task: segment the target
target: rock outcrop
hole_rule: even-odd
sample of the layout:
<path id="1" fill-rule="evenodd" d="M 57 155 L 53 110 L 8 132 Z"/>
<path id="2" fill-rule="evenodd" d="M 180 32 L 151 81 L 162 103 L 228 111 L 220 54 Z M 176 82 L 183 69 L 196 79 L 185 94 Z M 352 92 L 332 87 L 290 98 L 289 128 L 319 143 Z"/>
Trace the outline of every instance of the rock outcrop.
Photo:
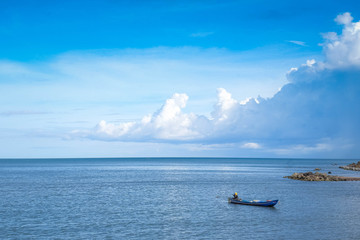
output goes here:
<path id="1" fill-rule="evenodd" d="M 352 163 L 346 166 L 340 166 L 339 168 L 345 169 L 345 170 L 360 171 L 360 161 L 357 162 L 359 163 Z"/>
<path id="2" fill-rule="evenodd" d="M 310 181 L 360 181 L 360 177 L 345 177 L 341 176 L 329 175 L 325 173 L 315 172 L 316 173 L 310 172 L 306 172 L 304 173 L 295 173 L 290 176 L 286 176 L 283 178 L 295 179 L 293 180 Z"/>

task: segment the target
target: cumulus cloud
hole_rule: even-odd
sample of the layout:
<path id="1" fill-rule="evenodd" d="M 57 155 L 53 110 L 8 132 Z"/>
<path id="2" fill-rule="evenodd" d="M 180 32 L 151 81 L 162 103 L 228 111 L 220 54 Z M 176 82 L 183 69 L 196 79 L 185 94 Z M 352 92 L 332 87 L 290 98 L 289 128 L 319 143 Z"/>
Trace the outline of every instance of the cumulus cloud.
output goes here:
<path id="1" fill-rule="evenodd" d="M 326 68 L 336 68 L 358 67 L 360 62 L 360 22 L 352 22 L 353 19 L 350 13 L 345 13 L 337 16 L 335 20 L 338 24 L 343 24 L 343 29 L 341 35 L 337 35 L 336 33 L 329 33 L 325 35 L 326 41 L 324 45 L 324 51 L 326 59 Z"/>
<path id="2" fill-rule="evenodd" d="M 232 142 L 229 137 L 249 131 L 243 126 L 236 126 L 240 120 L 244 122 L 248 120 L 241 120 L 242 116 L 248 118 L 247 111 L 254 107 L 260 103 L 258 99 L 247 99 L 246 103 L 233 99 L 230 93 L 222 88 L 218 88 L 218 100 L 210 117 L 199 115 L 192 113 L 184 113 L 183 110 L 186 106 L 189 97 L 185 94 L 175 93 L 171 98 L 167 99 L 162 107 L 154 113 L 144 116 L 141 121 L 133 122 L 127 122 L 119 124 L 108 123 L 104 120 L 100 121 L 93 130 L 83 131 L 74 130 L 73 134 L 80 136 L 90 137 L 95 139 L 108 140 L 131 141 L 169 141 L 198 142 L 217 143 L 218 141 L 223 142 Z M 255 144 L 251 144 L 245 145 L 245 148 L 255 148 Z"/>
<path id="3" fill-rule="evenodd" d="M 192 113 L 188 114 L 182 112 L 182 109 L 185 108 L 189 97 L 185 94 L 175 93 L 171 98 L 167 99 L 164 105 L 156 112 L 152 114 L 144 116 L 141 121 L 135 122 L 127 122 L 116 125 L 102 120 L 97 125 L 92 131 L 73 131 L 74 134 L 86 135 L 105 140 L 115 140 L 142 141 L 147 140 L 151 141 L 156 140 L 190 140 L 203 138 L 203 128 L 206 128 L 208 121 L 205 117 L 198 116 Z"/>
<path id="4" fill-rule="evenodd" d="M 97 139 L 125 141 L 174 141 L 186 143 L 209 144 L 207 145 L 239 143 L 239 148 L 288 154 L 292 152 L 307 154 L 313 152 L 332 152 L 336 149 L 351 150 L 360 155 L 360 142 L 360 107 L 360 22 L 352 22 L 351 13 L 345 13 L 336 17 L 335 21 L 344 26 L 340 35 L 334 33 L 324 34 L 325 43 L 323 45 L 324 61 L 320 62 L 311 59 L 302 65 L 289 71 L 287 77 L 289 83 L 283 86 L 273 97 L 265 99 L 260 97 L 237 100 L 224 88 L 219 88 L 217 99 L 212 112 L 207 116 L 184 112 L 188 99 L 188 95 L 176 93 L 156 112 L 146 116 L 140 121 L 122 123 L 117 125 L 101 121 L 93 130 L 83 131 L 75 131 L 74 134 Z"/>
<path id="5" fill-rule="evenodd" d="M 353 20 L 353 18 L 349 12 L 344 12 L 346 13 L 340 14 L 335 18 L 335 22 L 337 22 L 339 24 L 346 24 L 344 25 L 350 24 Z"/>

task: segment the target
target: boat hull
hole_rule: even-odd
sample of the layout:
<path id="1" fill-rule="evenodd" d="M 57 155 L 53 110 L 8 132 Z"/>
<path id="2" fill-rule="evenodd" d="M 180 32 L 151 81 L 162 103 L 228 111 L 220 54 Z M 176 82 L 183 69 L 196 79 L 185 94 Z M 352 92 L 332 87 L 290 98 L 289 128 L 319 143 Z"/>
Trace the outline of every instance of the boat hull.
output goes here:
<path id="1" fill-rule="evenodd" d="M 278 200 L 274 200 L 260 201 L 253 201 L 239 200 L 231 198 L 228 198 L 229 203 L 238 204 L 247 205 L 258 206 L 271 207 L 275 206 L 278 202 Z"/>

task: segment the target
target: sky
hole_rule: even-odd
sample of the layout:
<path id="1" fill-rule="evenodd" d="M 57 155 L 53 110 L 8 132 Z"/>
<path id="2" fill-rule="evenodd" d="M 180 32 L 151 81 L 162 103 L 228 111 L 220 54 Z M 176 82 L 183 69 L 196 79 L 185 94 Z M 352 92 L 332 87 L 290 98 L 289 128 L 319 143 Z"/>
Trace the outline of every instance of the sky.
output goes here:
<path id="1" fill-rule="evenodd" d="M 360 158 L 360 1 L 339 1 L 205 1 L 4 1 L 0 3 L 0 158 L 126 157 L 207 157 Z"/>

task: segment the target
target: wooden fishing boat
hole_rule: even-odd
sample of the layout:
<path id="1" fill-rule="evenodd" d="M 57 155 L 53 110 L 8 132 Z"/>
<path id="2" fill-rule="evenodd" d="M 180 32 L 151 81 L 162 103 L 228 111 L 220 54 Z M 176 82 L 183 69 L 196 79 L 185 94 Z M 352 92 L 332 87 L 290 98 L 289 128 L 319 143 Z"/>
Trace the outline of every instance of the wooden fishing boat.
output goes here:
<path id="1" fill-rule="evenodd" d="M 238 204 L 246 205 L 259 206 L 271 207 L 275 206 L 278 202 L 278 200 L 268 200 L 264 201 L 256 200 L 248 201 L 240 199 L 241 198 L 236 199 L 232 198 L 228 198 L 228 201 L 229 203 Z"/>

